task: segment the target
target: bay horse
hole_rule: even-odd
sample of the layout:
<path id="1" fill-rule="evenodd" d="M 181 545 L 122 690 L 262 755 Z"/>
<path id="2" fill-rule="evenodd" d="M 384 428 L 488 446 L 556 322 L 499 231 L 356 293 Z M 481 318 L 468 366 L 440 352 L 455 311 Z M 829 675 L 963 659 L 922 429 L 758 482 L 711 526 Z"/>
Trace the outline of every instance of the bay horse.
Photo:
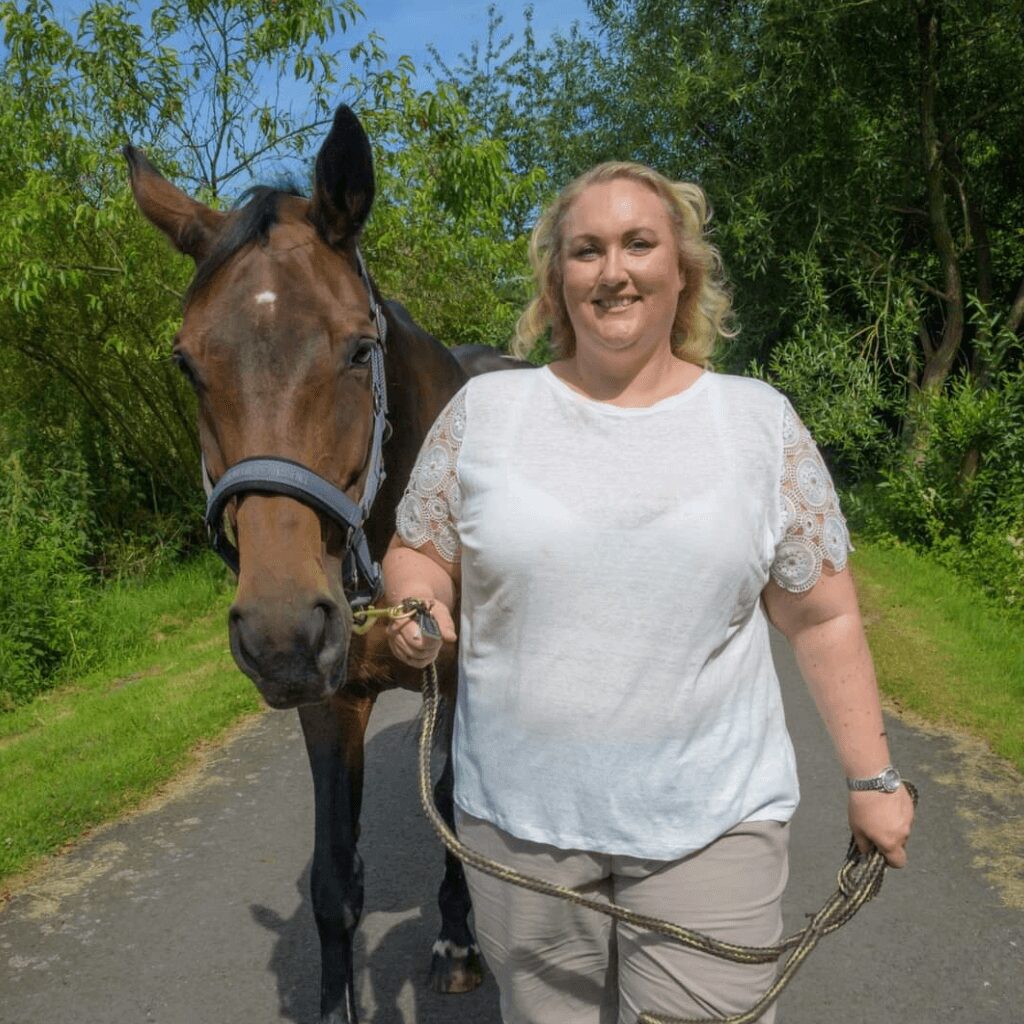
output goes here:
<path id="1" fill-rule="evenodd" d="M 389 687 L 420 689 L 421 674 L 391 657 L 381 628 L 353 636 L 352 593 L 344 581 L 375 589 L 374 571 L 395 529 L 395 512 L 425 433 L 467 376 L 457 357 L 418 326 L 397 303 L 382 303 L 356 246 L 373 201 L 375 185 L 371 145 L 355 113 L 341 105 L 316 159 L 312 199 L 270 188 L 251 189 L 244 205 L 223 213 L 194 200 L 165 179 L 137 148 L 125 147 L 134 197 L 143 215 L 196 263 L 172 357 L 195 389 L 204 471 L 220 503 L 209 518 L 222 553 L 238 572 L 237 592 L 228 616 L 233 658 L 272 708 L 298 708 L 314 784 L 315 828 L 310 894 L 321 947 L 321 1024 L 357 1024 L 352 944 L 363 906 L 363 866 L 357 847 L 363 778 L 363 735 L 376 697 Z M 471 903 L 461 865 L 448 854 L 438 898 L 442 921 L 429 976 L 437 992 L 468 992 L 482 981 L 479 954 L 467 920 Z M 470 372 L 515 366 L 518 362 L 472 348 L 463 354 Z M 452 819 L 452 775 L 449 757 L 434 794 L 447 821 Z M 455 650 L 444 649 L 437 667 L 450 700 L 455 688 Z M 257 466 L 307 482 L 294 490 L 254 478 Z M 226 541 L 220 516 L 229 523 L 235 541 Z"/>

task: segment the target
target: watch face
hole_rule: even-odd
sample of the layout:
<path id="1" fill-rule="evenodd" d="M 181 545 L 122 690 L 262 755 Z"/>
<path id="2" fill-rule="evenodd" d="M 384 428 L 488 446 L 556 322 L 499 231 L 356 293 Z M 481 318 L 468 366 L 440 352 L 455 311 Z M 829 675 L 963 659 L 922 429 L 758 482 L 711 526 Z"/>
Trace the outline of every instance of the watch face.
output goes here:
<path id="1" fill-rule="evenodd" d="M 901 783 L 901 778 L 899 772 L 894 768 L 888 768 L 882 773 L 881 778 L 882 785 L 885 791 L 889 793 L 895 792 L 899 787 Z"/>

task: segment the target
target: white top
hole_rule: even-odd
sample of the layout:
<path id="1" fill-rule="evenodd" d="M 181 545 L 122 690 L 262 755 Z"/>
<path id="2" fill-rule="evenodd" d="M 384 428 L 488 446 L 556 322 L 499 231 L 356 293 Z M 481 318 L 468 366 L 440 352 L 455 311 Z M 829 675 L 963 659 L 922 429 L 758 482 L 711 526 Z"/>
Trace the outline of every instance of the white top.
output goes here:
<path id="1" fill-rule="evenodd" d="M 545 368 L 500 372 L 474 378 L 451 400 L 426 439 L 398 513 L 398 533 L 411 548 L 431 543 L 446 560 L 462 562 L 460 675 L 454 735 L 455 800 L 465 811 L 522 838 L 563 847 L 668 860 L 697 850 L 743 820 L 789 820 L 798 802 L 797 778 L 760 596 L 770 576 L 791 591 L 810 589 L 825 562 L 843 568 L 850 542 L 831 480 L 809 435 L 784 397 L 762 381 L 706 372 L 684 391 L 645 408 L 624 408 L 586 398 Z"/>

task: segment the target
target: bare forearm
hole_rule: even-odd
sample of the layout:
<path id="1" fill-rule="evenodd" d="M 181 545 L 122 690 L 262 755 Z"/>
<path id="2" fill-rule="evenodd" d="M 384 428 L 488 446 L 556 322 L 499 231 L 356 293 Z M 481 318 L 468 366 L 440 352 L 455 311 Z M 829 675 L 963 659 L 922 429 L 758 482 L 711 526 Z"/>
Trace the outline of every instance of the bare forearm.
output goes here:
<path id="1" fill-rule="evenodd" d="M 846 777 L 872 778 L 891 763 L 875 673 L 849 571 L 824 575 L 807 594 L 790 594 L 771 582 L 764 591 L 765 606 L 773 623 L 784 633 L 793 648 L 799 666 L 831 736 Z M 914 814 L 912 802 L 904 786 L 895 792 L 863 791 L 848 793 L 848 815 L 860 851 L 878 848 L 890 866 L 901 867 L 906 863 L 906 844 Z"/>
<path id="2" fill-rule="evenodd" d="M 451 573 L 425 554 L 405 546 L 396 539 L 388 549 L 383 564 L 386 604 L 397 604 L 409 597 L 441 602 L 448 609 L 453 609 L 456 601 L 456 584 Z"/>
<path id="3" fill-rule="evenodd" d="M 888 746 L 874 669 L 859 613 L 853 610 L 803 628 L 788 636 L 799 666 L 834 743 L 838 757 L 848 777 L 866 777 L 875 775 L 890 763 Z"/>
<path id="4" fill-rule="evenodd" d="M 390 622 L 388 626 L 388 642 L 395 656 L 413 667 L 424 668 L 437 657 L 443 642 L 452 643 L 456 642 L 456 631 L 452 616 L 458 593 L 458 565 L 451 565 L 437 556 L 431 557 L 426 548 L 417 550 L 406 547 L 396 535 L 383 559 L 386 603 L 396 605 L 408 598 L 419 598 L 427 603 L 440 632 L 440 637 L 422 633 L 417 618 L 406 618 Z"/>

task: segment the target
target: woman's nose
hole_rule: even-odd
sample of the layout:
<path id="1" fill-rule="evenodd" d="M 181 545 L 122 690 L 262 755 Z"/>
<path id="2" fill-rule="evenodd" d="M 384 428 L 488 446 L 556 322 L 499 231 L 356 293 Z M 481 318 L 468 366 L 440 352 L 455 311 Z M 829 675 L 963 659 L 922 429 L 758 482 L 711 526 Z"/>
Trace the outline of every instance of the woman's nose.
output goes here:
<path id="1" fill-rule="evenodd" d="M 610 247 L 606 252 L 602 263 L 600 279 L 602 284 L 606 286 L 618 285 L 624 282 L 627 276 L 622 252 L 614 247 Z"/>

